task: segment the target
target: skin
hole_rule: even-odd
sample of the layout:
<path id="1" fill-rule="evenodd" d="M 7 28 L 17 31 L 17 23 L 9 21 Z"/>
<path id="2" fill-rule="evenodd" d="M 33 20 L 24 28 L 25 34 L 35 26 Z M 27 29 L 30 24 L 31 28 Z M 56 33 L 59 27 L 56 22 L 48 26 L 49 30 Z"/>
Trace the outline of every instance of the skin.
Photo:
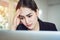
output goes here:
<path id="1" fill-rule="evenodd" d="M 19 8 L 16 12 L 15 16 L 14 17 L 13 24 L 11 28 L 11 30 L 16 30 L 16 29 L 20 22 L 19 15 L 20 15 L 19 10 Z"/>
<path id="2" fill-rule="evenodd" d="M 35 30 L 35 31 L 38 31 L 39 30 L 39 22 L 38 22 L 38 11 L 35 12 L 34 10 L 32 10 L 30 8 L 27 8 L 27 7 L 22 7 L 21 8 L 17 10 L 18 12 L 17 13 L 19 15 L 20 15 L 19 18 L 18 17 L 15 17 L 15 23 L 17 22 L 17 24 L 19 24 L 19 22 L 17 20 L 20 19 L 19 21 L 21 21 L 27 28 L 31 30 Z M 18 19 L 17 18 L 18 18 Z M 17 20 L 16 19 L 17 19 Z"/>

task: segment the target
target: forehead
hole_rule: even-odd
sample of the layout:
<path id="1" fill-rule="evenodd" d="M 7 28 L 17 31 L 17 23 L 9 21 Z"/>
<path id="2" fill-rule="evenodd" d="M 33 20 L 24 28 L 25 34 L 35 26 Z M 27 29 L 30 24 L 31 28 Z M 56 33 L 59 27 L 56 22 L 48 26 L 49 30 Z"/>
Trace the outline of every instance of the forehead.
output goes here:
<path id="1" fill-rule="evenodd" d="M 19 10 L 20 15 L 26 15 L 30 13 L 33 13 L 33 10 L 29 9 L 31 8 L 21 7 Z"/>

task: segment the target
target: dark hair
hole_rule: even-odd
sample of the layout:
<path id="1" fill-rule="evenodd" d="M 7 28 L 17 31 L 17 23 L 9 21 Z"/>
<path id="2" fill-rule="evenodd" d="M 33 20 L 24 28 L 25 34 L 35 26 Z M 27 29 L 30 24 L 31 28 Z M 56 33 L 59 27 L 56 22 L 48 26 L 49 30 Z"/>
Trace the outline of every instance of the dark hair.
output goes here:
<path id="1" fill-rule="evenodd" d="M 36 12 L 36 8 L 37 10 L 38 8 L 34 0 L 19 0 L 19 1 L 16 7 L 16 11 L 18 9 L 20 9 L 20 7 L 26 7 L 30 8 Z"/>

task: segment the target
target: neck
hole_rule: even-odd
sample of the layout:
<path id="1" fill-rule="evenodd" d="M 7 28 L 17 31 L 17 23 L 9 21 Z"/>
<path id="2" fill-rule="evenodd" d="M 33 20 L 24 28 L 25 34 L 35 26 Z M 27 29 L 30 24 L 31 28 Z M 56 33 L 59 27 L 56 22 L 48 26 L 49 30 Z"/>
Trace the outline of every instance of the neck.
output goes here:
<path id="1" fill-rule="evenodd" d="M 37 24 L 36 22 L 34 29 L 33 27 L 32 31 L 39 31 L 39 22 L 37 20 Z"/>

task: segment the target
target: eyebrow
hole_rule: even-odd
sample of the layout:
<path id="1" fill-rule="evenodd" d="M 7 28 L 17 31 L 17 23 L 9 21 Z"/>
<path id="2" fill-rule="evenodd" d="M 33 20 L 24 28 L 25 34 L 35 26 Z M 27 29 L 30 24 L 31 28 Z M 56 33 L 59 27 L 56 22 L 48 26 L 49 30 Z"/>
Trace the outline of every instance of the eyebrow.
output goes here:
<path id="1" fill-rule="evenodd" d="M 30 13 L 25 16 L 28 16 L 33 13 Z"/>
<path id="2" fill-rule="evenodd" d="M 30 13 L 25 16 L 29 16 L 29 15 L 33 13 Z M 25 17 L 21 15 L 20 15 L 18 16 L 21 17 Z"/>

